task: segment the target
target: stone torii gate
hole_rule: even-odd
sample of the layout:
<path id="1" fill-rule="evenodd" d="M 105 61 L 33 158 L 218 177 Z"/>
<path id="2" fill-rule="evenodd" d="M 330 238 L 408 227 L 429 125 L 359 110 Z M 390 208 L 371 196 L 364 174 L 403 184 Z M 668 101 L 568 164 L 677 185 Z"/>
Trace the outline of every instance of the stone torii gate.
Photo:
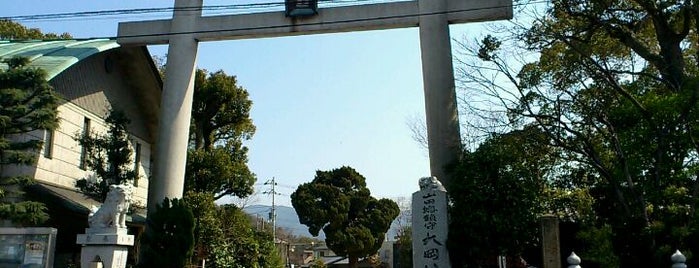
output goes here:
<path id="1" fill-rule="evenodd" d="M 184 176 L 198 44 L 203 41 L 228 40 L 302 35 L 414 27 L 419 28 L 429 154 L 431 175 L 435 176 L 445 183 L 447 178 L 443 169 L 445 165 L 456 159 L 460 152 L 460 138 L 450 40 L 448 24 L 507 19 L 512 18 L 512 0 L 422 0 L 327 8 L 319 9 L 318 15 L 307 17 L 286 17 L 284 11 L 238 15 L 202 16 L 203 0 L 175 0 L 173 19 L 119 23 L 117 42 L 123 45 L 144 45 L 169 43 L 166 70 L 167 74 L 161 102 L 160 121 L 156 148 L 154 177 L 149 183 L 148 206 L 150 212 L 164 198 L 179 198 L 183 195 Z"/>

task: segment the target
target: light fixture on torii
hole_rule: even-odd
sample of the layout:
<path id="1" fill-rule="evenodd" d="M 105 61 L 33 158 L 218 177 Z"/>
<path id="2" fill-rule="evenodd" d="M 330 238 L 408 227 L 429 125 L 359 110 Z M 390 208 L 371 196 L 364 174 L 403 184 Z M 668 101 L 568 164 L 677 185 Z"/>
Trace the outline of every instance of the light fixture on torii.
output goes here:
<path id="1" fill-rule="evenodd" d="M 285 0 L 285 15 L 288 17 L 306 17 L 316 15 L 318 14 L 317 7 L 318 9 L 318 0 Z"/>

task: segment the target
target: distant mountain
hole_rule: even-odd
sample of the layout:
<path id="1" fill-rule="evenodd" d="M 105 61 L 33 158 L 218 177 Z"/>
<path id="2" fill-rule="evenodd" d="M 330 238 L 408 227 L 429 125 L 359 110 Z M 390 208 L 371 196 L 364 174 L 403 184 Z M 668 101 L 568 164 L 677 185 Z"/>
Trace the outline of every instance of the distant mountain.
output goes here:
<path id="1" fill-rule="evenodd" d="M 298 216 L 296 213 L 294 208 L 285 206 L 276 206 L 276 212 L 277 216 L 276 221 L 276 225 L 286 230 L 296 236 L 307 237 L 313 237 L 308 231 L 308 227 L 300 223 Z M 269 221 L 269 216 L 272 207 L 264 205 L 251 205 L 242 209 L 250 215 L 259 217 Z M 324 234 L 320 232 L 318 239 L 325 239 Z"/>
<path id="2" fill-rule="evenodd" d="M 308 231 L 308 227 L 300 223 L 294 208 L 285 206 L 276 206 L 276 212 L 277 216 L 276 223 L 277 226 L 283 228 L 296 236 L 307 237 L 313 237 Z M 402 211 L 398 218 L 392 223 L 387 235 L 387 240 L 395 240 L 399 226 L 410 222 L 410 211 Z M 271 211 L 271 206 L 263 205 L 251 205 L 242 209 L 250 215 L 259 217 L 269 221 L 269 215 Z M 321 230 L 318 239 L 326 239 Z"/>

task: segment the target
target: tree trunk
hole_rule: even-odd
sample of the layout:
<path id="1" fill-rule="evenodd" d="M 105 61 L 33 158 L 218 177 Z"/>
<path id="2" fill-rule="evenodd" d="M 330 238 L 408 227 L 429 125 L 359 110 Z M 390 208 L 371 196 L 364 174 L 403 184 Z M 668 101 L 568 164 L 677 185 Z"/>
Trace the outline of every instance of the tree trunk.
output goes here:
<path id="1" fill-rule="evenodd" d="M 358 262 L 358 257 L 354 256 L 350 256 L 348 257 L 349 261 L 349 265 L 348 263 L 349 268 L 357 268 L 359 267 Z"/>
<path id="2" fill-rule="evenodd" d="M 199 124 L 195 123 L 194 125 L 195 127 L 194 132 L 195 130 L 195 135 L 194 133 L 195 139 L 195 149 L 203 149 L 204 147 L 204 132 L 200 122 Z M 198 121 L 195 117 L 195 122 Z"/>

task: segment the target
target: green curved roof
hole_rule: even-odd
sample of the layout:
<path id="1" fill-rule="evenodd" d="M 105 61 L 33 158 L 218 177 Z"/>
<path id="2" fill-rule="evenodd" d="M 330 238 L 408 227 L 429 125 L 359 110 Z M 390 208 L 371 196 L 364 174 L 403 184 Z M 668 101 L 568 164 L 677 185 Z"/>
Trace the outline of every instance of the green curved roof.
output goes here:
<path id="1" fill-rule="evenodd" d="M 0 59 L 5 59 L 17 56 L 21 56 L 29 58 L 30 62 L 29 66 L 44 69 L 47 73 L 47 80 L 51 80 L 56 76 L 81 60 L 98 53 L 119 47 L 116 40 L 104 39 L 91 39 L 89 40 L 65 40 L 43 41 L 0 41 Z M 8 68 L 3 63 L 0 68 Z"/>

